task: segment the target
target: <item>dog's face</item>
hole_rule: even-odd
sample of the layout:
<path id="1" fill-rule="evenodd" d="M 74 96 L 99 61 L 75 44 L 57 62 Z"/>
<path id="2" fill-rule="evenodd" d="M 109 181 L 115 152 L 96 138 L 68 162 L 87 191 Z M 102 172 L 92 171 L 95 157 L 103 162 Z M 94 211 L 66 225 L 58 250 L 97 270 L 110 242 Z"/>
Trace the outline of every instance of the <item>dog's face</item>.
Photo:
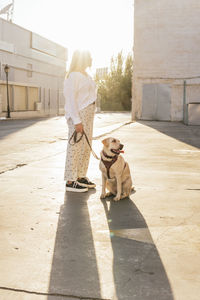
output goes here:
<path id="1" fill-rule="evenodd" d="M 117 155 L 121 153 L 124 145 L 120 143 L 121 142 L 117 139 L 111 137 L 104 139 L 102 142 L 104 146 L 104 151 L 105 149 L 107 153 L 112 152 L 110 153 L 116 154 L 117 154 Z"/>

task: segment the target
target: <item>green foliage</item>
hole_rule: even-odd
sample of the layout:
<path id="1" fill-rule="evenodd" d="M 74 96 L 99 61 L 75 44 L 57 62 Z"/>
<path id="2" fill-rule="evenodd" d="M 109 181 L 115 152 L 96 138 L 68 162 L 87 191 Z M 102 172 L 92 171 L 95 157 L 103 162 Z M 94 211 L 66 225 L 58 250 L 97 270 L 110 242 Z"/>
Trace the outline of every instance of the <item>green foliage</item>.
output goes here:
<path id="1" fill-rule="evenodd" d="M 108 111 L 131 111 L 131 91 L 132 81 L 133 61 L 131 53 L 127 56 L 125 60 L 123 56 L 121 51 L 116 57 L 112 57 L 111 60 L 110 69 L 109 73 L 102 78 L 101 79 L 96 76 L 96 80 L 98 88 L 98 95 L 100 102 L 101 110 Z"/>

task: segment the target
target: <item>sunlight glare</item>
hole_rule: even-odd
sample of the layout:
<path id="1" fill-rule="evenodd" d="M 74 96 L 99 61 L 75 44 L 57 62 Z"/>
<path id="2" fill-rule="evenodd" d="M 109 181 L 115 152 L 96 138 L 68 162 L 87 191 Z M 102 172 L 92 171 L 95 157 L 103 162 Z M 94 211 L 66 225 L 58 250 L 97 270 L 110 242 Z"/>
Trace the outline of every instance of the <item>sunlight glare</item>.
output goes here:
<path id="1" fill-rule="evenodd" d="M 69 51 L 69 60 L 73 51 L 78 48 L 89 49 L 93 57 L 93 61 L 94 67 L 103 67 L 109 65 L 111 56 L 116 54 L 120 51 L 128 52 L 132 51 L 133 35 L 133 0 L 59 0 L 55 1 L 43 0 L 15 0 L 14 22 L 32 31 L 37 33 L 66 47 Z"/>

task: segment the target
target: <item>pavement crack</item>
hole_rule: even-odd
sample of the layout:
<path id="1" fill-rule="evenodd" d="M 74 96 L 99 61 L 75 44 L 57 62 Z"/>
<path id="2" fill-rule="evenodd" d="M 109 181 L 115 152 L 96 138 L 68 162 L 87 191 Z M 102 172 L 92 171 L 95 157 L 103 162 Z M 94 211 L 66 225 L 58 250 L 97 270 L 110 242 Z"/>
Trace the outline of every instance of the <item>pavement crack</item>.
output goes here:
<path id="1" fill-rule="evenodd" d="M 30 165 L 32 163 L 36 163 L 45 159 L 47 159 L 58 155 L 63 153 L 64 152 L 66 151 L 59 151 L 61 152 L 57 152 L 53 154 L 43 157 L 39 159 L 33 160 L 31 160 L 27 163 L 20 163 L 16 165 L 16 166 L 9 169 L 8 169 L 1 171 L 0 170 L 0 175 L 5 173 L 9 171 L 12 171 L 20 167 L 27 166 L 25 165 Z"/>
<path id="2" fill-rule="evenodd" d="M 15 166 L 11 168 L 1 171 L 0 170 L 0 175 L 5 173 L 9 171 L 12 171 L 20 167 L 22 167 L 29 164 L 44 160 L 49 158 L 60 154 L 66 151 L 61 151 L 50 155 L 43 157 L 40 158 L 35 160 L 31 160 L 27 163 L 19 163 Z M 124 123 L 117 127 L 112 130 L 108 130 L 108 131 L 101 134 L 97 134 L 97 135 L 93 137 L 93 140 L 99 140 L 97 139 L 101 138 L 106 135 L 116 131 L 121 128 L 130 124 L 134 122 L 133 121 L 129 121 L 125 123 Z M 63 138 L 65 139 L 59 138 L 58 137 L 57 141 L 59 140 L 68 140 L 68 138 Z M 54 142 L 52 143 L 56 142 L 56 140 L 55 141 L 51 141 L 51 143 Z M 49 142 L 47 141 L 43 141 L 47 143 Z"/>
<path id="3" fill-rule="evenodd" d="M 142 273 L 150 275 L 154 275 L 154 272 L 145 271 L 141 269 L 137 269 L 133 272 L 140 273 Z"/>
<path id="4" fill-rule="evenodd" d="M 105 298 L 101 298 L 80 296 L 64 294 L 60 293 L 40 292 L 34 291 L 23 289 L 13 288 L 0 286 L 0 290 L 4 290 L 16 292 L 21 293 L 31 294 L 45 296 L 50 296 L 61 297 L 72 298 L 80 300 L 110 300 L 112 299 Z"/>
<path id="5" fill-rule="evenodd" d="M 20 163 L 16 165 L 16 166 L 6 170 L 0 172 L 0 175 L 9 171 L 15 170 L 16 169 L 20 167 L 26 166 L 28 164 L 24 163 Z"/>
<path id="6" fill-rule="evenodd" d="M 199 191 L 200 191 L 200 188 L 187 188 L 186 190 Z"/>
<path id="7" fill-rule="evenodd" d="M 106 136 L 106 135 L 116 131 L 123 127 L 128 125 L 134 123 L 134 121 L 129 121 L 125 123 L 124 123 L 117 127 L 108 131 L 98 135 L 94 137 L 93 136 L 93 140 L 98 140 L 98 139 L 103 137 Z"/>

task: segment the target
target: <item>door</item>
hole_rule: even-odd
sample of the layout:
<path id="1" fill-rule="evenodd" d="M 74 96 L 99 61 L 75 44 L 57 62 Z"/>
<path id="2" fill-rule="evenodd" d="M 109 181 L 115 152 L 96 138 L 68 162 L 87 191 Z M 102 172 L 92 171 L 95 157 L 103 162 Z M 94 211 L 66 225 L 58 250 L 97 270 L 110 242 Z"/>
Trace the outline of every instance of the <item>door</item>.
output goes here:
<path id="1" fill-rule="evenodd" d="M 143 86 L 142 107 L 142 119 L 147 120 L 153 120 L 170 121 L 171 119 L 171 85 L 165 84 L 144 84 Z"/>

